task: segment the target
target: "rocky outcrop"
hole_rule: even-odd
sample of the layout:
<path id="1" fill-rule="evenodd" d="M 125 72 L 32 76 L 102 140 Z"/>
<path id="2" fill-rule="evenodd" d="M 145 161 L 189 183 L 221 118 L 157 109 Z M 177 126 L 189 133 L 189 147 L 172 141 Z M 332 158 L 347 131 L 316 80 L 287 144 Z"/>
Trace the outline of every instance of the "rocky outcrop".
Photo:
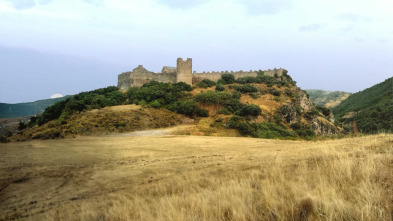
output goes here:
<path id="1" fill-rule="evenodd" d="M 322 117 L 324 116 L 314 105 L 308 97 L 307 94 L 298 88 L 296 92 L 297 96 L 292 102 L 284 105 L 276 112 L 280 116 L 284 123 L 291 124 L 298 122 L 307 122 L 307 125 L 318 135 L 327 135 L 336 134 L 340 133 L 340 129 L 335 125 L 333 124 L 334 118 L 332 111 L 328 116 Z"/>

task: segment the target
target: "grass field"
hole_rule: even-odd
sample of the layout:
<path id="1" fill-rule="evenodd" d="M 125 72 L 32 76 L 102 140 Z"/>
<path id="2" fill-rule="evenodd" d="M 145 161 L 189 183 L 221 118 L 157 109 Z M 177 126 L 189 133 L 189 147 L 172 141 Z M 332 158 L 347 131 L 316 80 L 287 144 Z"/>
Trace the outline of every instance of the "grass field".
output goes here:
<path id="1" fill-rule="evenodd" d="M 170 136 L 93 137 L 0 144 L 0 220 L 18 219 L 27 220 L 371 220 L 392 220 L 393 172 L 393 135 L 380 135 L 325 141 L 283 141 L 236 137 Z"/>

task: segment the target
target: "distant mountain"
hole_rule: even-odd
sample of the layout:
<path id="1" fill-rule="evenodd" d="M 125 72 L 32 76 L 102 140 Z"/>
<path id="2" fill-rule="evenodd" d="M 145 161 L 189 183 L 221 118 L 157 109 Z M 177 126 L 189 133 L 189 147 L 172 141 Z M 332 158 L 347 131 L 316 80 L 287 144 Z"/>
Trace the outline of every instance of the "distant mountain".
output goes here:
<path id="1" fill-rule="evenodd" d="M 338 106 L 340 103 L 351 95 L 351 93 L 339 91 L 336 91 L 332 92 L 323 90 L 313 89 L 308 89 L 310 90 L 305 90 L 309 95 L 310 100 L 314 102 L 316 105 L 320 106 L 324 106 L 328 108 L 332 108 Z"/>
<path id="2" fill-rule="evenodd" d="M 50 99 L 40 100 L 33 102 L 22 103 L 12 104 L 4 103 L 0 103 L 0 118 L 15 118 L 19 117 L 35 115 L 41 113 L 49 106 L 59 101 L 65 100 L 67 98 L 71 96 L 63 96 L 65 97 Z"/>
<path id="3" fill-rule="evenodd" d="M 355 122 L 359 131 L 365 133 L 374 133 L 382 130 L 387 131 L 392 131 L 393 127 L 393 76 L 383 82 L 364 90 L 351 95 L 332 110 L 337 120 L 345 125 L 350 125 Z"/>

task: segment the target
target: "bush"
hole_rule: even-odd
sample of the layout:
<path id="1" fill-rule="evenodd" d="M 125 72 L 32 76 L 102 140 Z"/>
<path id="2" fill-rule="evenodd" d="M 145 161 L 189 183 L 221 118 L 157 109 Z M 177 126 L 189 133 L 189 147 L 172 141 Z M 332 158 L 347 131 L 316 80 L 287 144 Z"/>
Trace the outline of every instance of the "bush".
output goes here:
<path id="1" fill-rule="evenodd" d="M 202 88 L 206 88 L 211 87 L 217 84 L 216 83 L 216 82 L 213 81 L 208 79 L 205 79 L 203 80 L 198 83 L 197 84 L 198 87 Z"/>
<path id="2" fill-rule="evenodd" d="M 202 117 L 208 117 L 209 115 L 209 111 L 205 109 L 201 108 L 203 109 L 199 109 L 197 112 L 197 116 Z"/>
<path id="3" fill-rule="evenodd" d="M 198 105 L 194 100 L 188 99 L 190 100 L 184 100 L 175 102 L 174 104 L 168 107 L 169 110 L 192 117 L 194 116 L 198 109 Z"/>
<path id="4" fill-rule="evenodd" d="M 223 80 L 219 82 L 222 82 L 224 84 L 230 84 L 235 83 L 235 78 L 233 74 L 231 74 L 225 73 L 227 74 L 223 74 L 221 77 L 221 80 Z"/>
<path id="5" fill-rule="evenodd" d="M 277 96 L 279 97 L 281 94 L 281 92 L 275 89 L 272 89 L 271 92 L 272 95 Z"/>
<path id="6" fill-rule="evenodd" d="M 200 93 L 198 94 L 194 97 L 195 101 L 205 104 L 211 105 L 212 104 L 223 104 L 232 97 L 231 96 L 228 92 L 215 92 L 209 91 L 205 93 Z"/>
<path id="7" fill-rule="evenodd" d="M 152 101 L 149 105 L 154 108 L 158 108 L 162 107 L 162 104 L 157 100 L 153 100 L 155 101 Z"/>
<path id="8" fill-rule="evenodd" d="M 255 116 L 255 117 L 261 114 L 262 111 L 260 107 L 256 105 L 252 104 L 245 106 L 240 110 L 239 116 L 240 115 L 241 116 Z"/>
<path id="9" fill-rule="evenodd" d="M 257 88 L 249 84 L 245 84 L 243 85 L 238 85 L 234 87 L 236 91 L 238 91 L 242 93 L 248 93 L 257 92 L 258 90 Z"/>
<path id="10" fill-rule="evenodd" d="M 229 115 L 232 113 L 226 108 L 222 108 L 221 110 L 216 113 L 220 114 Z"/>
<path id="11" fill-rule="evenodd" d="M 236 82 L 241 84 L 252 83 L 258 83 L 257 80 L 257 78 L 255 77 L 248 76 L 246 77 L 242 77 L 237 79 Z"/>
<path id="12" fill-rule="evenodd" d="M 224 104 L 227 109 L 231 112 L 233 113 L 234 112 L 239 111 L 246 105 L 242 103 L 237 99 L 232 98 L 228 100 L 227 100 L 225 104 Z"/>
<path id="13" fill-rule="evenodd" d="M 322 106 L 318 106 L 316 107 L 321 113 L 322 111 L 322 113 L 325 117 L 329 117 L 330 115 L 330 109 L 327 108 Z"/>
<path id="14" fill-rule="evenodd" d="M 217 84 L 215 90 L 218 91 L 225 91 L 225 87 L 221 84 Z"/>
<path id="15" fill-rule="evenodd" d="M 241 95 L 242 96 L 241 92 L 235 90 L 234 92 L 233 90 L 232 98 L 236 99 L 240 99 Z"/>
<path id="16" fill-rule="evenodd" d="M 239 122 L 241 119 L 241 117 L 237 115 L 235 115 L 231 117 L 229 121 L 229 127 L 232 128 L 237 129 Z"/>

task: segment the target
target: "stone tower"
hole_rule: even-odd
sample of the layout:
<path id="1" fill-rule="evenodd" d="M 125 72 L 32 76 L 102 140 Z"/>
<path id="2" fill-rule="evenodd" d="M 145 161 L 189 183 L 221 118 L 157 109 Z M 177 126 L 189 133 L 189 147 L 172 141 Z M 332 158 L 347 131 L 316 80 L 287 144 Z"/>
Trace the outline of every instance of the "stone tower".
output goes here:
<path id="1" fill-rule="evenodd" d="M 182 58 L 178 58 L 177 61 L 177 75 L 176 82 L 182 82 L 192 85 L 192 60 L 191 58 L 187 58 L 186 62 L 185 60 L 184 62 Z"/>

